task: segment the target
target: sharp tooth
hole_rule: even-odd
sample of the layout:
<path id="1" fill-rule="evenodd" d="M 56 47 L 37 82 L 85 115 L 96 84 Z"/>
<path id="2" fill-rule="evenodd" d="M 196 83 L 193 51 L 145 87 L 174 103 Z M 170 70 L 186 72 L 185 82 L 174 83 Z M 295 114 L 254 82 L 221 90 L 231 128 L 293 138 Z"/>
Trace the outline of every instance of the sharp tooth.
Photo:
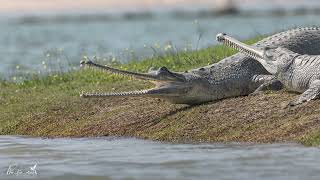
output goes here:
<path id="1" fill-rule="evenodd" d="M 84 97 L 99 97 L 116 96 L 123 96 L 136 95 L 140 95 L 145 94 L 149 91 L 147 90 L 137 90 L 139 91 L 134 91 L 122 92 L 118 92 L 110 93 L 106 92 L 102 93 L 95 92 L 87 93 L 82 93 L 81 96 Z"/>

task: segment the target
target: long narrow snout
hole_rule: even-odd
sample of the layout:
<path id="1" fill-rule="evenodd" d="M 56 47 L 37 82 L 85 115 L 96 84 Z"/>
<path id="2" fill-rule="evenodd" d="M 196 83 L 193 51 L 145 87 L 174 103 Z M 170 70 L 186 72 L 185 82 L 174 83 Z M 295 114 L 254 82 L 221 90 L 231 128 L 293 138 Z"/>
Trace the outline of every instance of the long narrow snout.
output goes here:
<path id="1" fill-rule="evenodd" d="M 80 63 L 80 67 L 84 67 L 86 66 L 92 68 L 97 69 L 101 71 L 108 72 L 114 74 L 119 74 L 121 75 L 133 77 L 138 79 L 149 80 L 160 80 L 154 75 L 153 75 L 141 73 L 132 72 L 118 69 L 107 66 L 102 66 L 104 65 L 97 64 L 91 61 L 81 61 Z"/>
<path id="2" fill-rule="evenodd" d="M 252 47 L 237 40 L 231 37 L 224 33 L 221 33 L 216 36 L 217 41 L 222 43 L 241 52 L 250 57 L 259 61 L 266 61 L 262 58 L 264 57 L 264 52 L 258 49 Z"/>
<path id="3" fill-rule="evenodd" d="M 87 67 L 111 74 L 119 74 L 125 76 L 131 77 L 137 79 L 149 81 L 155 84 L 155 87 L 150 89 L 139 90 L 123 92 L 106 92 L 100 93 L 96 92 L 86 93 L 81 93 L 80 96 L 84 98 L 97 98 L 118 97 L 129 97 L 140 96 L 163 97 L 169 97 L 174 96 L 178 94 L 182 94 L 185 92 L 184 88 L 186 88 L 185 78 L 182 74 L 169 71 L 167 68 L 163 67 L 156 71 L 153 71 L 149 73 L 140 73 L 123 70 L 110 67 L 98 64 L 91 61 L 81 61 L 80 64 L 81 67 Z"/>
<path id="4" fill-rule="evenodd" d="M 265 58 L 265 51 L 258 49 L 252 46 L 250 46 L 239 41 L 234 38 L 231 37 L 224 33 L 221 33 L 216 36 L 217 41 L 222 43 L 243 53 L 247 56 L 254 59 L 258 61 L 263 65 L 266 70 L 272 74 L 274 74 L 278 71 L 277 70 L 276 62 L 268 61 Z"/>

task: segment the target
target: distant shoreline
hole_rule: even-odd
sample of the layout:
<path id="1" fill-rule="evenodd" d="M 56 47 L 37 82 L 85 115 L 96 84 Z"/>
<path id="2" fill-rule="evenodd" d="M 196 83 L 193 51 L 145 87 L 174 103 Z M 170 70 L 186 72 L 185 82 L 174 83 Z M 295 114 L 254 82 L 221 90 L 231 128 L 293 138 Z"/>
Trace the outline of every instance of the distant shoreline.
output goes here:
<path id="1" fill-rule="evenodd" d="M 24 24 L 31 24 L 54 23 L 83 22 L 97 22 L 110 21 L 133 20 L 143 20 L 156 18 L 161 16 L 165 16 L 169 18 L 187 19 L 208 18 L 214 18 L 226 16 L 251 17 L 259 17 L 263 16 L 274 17 L 295 16 L 314 15 L 320 15 L 320 5 L 319 7 L 309 8 L 284 9 L 255 10 L 246 10 L 230 9 L 226 9 L 222 11 L 216 10 L 208 10 L 204 9 L 196 11 L 189 11 L 177 10 L 171 11 L 167 13 L 160 13 L 148 11 L 136 12 L 128 12 L 115 14 L 111 13 L 90 13 L 86 14 L 82 13 L 70 14 L 53 14 L 44 16 L 42 15 L 36 15 L 14 16 L 10 21 L 11 23 Z"/>
<path id="2" fill-rule="evenodd" d="M 285 0 L 281 1 L 273 0 L 268 1 L 262 0 L 247 1 L 245 0 L 190 0 L 152 1 L 136 0 L 124 0 L 120 1 L 114 0 L 110 0 L 106 1 L 102 0 L 80 0 L 76 3 L 65 0 L 52 1 L 48 0 L 37 1 L 33 0 L 26 1 L 14 0 L 5 0 L 1 3 L 0 10 L 0 16 L 46 16 L 63 15 L 88 14 L 107 14 L 138 13 L 150 12 L 154 13 L 169 12 L 184 12 L 186 13 L 204 11 L 216 12 L 222 10 L 233 8 L 240 12 L 251 11 L 272 11 L 272 10 L 284 12 L 285 11 L 305 10 L 309 11 L 313 9 L 320 9 L 320 2 L 316 0 L 308 0 L 308 2 L 302 2 L 298 0 Z"/>

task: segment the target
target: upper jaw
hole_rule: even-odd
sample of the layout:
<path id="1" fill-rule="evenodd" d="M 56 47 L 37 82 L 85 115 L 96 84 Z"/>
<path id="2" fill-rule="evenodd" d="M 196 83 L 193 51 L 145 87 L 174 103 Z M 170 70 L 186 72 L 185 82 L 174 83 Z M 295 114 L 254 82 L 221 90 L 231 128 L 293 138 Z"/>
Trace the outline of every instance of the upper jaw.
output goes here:
<path id="1" fill-rule="evenodd" d="M 156 71 L 149 71 L 149 73 L 140 73 L 123 70 L 114 68 L 111 67 L 98 64 L 91 61 L 81 61 L 80 63 L 80 67 L 88 67 L 112 74 L 118 74 L 143 80 L 160 81 L 166 81 L 170 82 L 172 81 L 185 82 L 186 80 L 184 76 L 182 74 L 169 71 L 167 68 L 163 67 Z"/>
<path id="2" fill-rule="evenodd" d="M 117 74 L 122 75 L 139 79 L 146 80 L 156 80 L 160 79 L 156 76 L 152 74 L 148 74 L 132 72 L 118 69 L 107 66 L 101 65 L 93 62 L 89 60 L 90 61 L 81 61 L 80 64 L 80 68 L 87 67 L 99 70 L 105 72 L 113 74 Z"/>
<path id="3" fill-rule="evenodd" d="M 180 94 L 181 92 L 185 92 L 185 90 L 181 91 L 179 87 L 183 87 L 186 83 L 186 79 L 183 74 L 172 72 L 167 69 L 168 68 L 163 67 L 156 71 L 153 71 L 146 74 L 144 73 L 139 73 L 128 71 L 118 69 L 110 67 L 97 64 L 91 61 L 81 61 L 80 64 L 81 67 L 85 67 L 85 66 L 105 72 L 115 74 L 119 74 L 132 77 L 138 79 L 151 81 L 152 83 L 156 84 L 156 88 L 141 90 L 124 92 L 120 92 L 112 93 L 111 92 L 105 93 L 95 93 L 97 92 L 89 93 L 81 93 L 80 96 L 84 98 L 110 97 L 137 96 L 158 96 L 156 97 L 165 96 L 173 96 L 176 94 Z"/>

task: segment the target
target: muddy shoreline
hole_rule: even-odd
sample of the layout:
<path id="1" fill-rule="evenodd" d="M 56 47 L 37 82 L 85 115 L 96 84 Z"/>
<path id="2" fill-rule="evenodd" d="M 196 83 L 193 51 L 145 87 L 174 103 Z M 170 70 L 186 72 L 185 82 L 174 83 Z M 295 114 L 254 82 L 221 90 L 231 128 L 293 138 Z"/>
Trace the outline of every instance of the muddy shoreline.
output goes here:
<path id="1" fill-rule="evenodd" d="M 194 106 L 178 105 L 174 105 L 164 101 L 156 99 L 145 98 L 115 98 L 106 100 L 100 99 L 79 99 L 76 103 L 81 103 L 83 109 L 76 112 L 71 112 L 69 107 L 73 104 L 63 103 L 52 107 L 42 114 L 35 114 L 31 113 L 27 121 L 21 121 L 18 126 L 18 132 L 22 135 L 26 135 L 48 137 L 85 137 L 108 136 L 121 136 L 132 137 L 178 143 L 244 142 L 261 143 L 290 142 L 307 142 L 311 135 L 317 133 L 320 127 L 320 108 L 319 101 L 311 101 L 310 103 L 292 108 L 284 108 L 286 104 L 297 95 L 282 91 L 252 96 L 247 96 L 227 99 L 220 101 Z M 64 113 L 69 110 L 69 114 Z"/>

